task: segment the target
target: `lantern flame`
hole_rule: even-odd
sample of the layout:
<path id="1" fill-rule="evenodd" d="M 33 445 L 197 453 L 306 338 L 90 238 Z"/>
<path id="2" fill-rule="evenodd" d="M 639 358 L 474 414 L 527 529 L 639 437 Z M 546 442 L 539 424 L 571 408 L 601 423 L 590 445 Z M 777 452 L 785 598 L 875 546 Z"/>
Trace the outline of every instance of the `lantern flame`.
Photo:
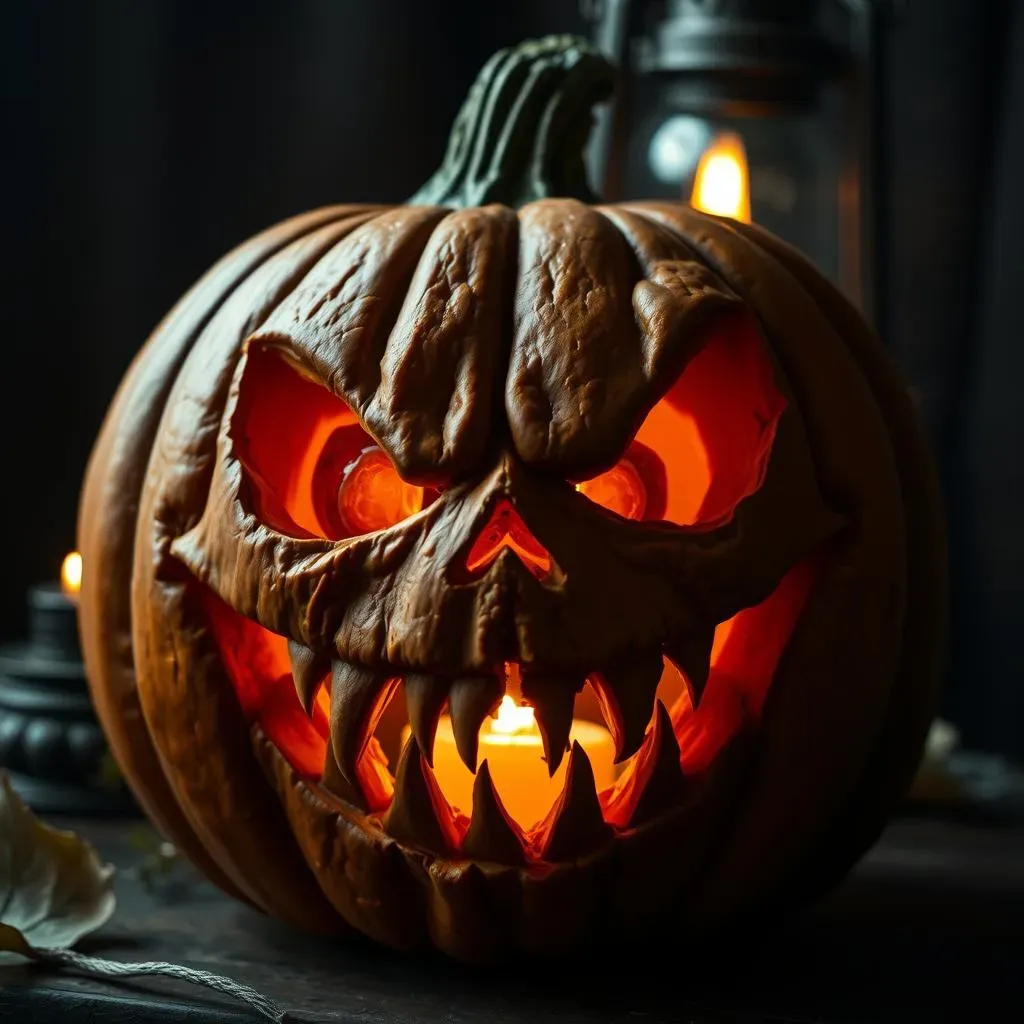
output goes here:
<path id="1" fill-rule="evenodd" d="M 80 553 L 75 550 L 66 555 L 63 561 L 60 574 L 61 590 L 67 597 L 76 597 L 81 588 L 82 574 L 82 558 Z"/>
<path id="2" fill-rule="evenodd" d="M 748 164 L 745 147 L 739 135 L 729 132 L 724 132 L 717 135 L 701 157 L 696 172 L 691 200 L 691 204 L 695 209 L 715 215 L 730 217 L 744 223 L 751 223 L 751 217 Z"/>

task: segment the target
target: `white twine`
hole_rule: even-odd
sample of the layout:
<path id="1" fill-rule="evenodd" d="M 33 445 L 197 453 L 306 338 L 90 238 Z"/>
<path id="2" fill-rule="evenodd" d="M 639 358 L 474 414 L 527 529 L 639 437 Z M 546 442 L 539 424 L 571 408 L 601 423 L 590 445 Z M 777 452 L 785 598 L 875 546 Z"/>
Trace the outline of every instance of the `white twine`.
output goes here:
<path id="1" fill-rule="evenodd" d="M 32 947 L 33 958 L 39 962 L 71 968 L 87 974 L 102 977 L 162 976 L 181 980 L 217 991 L 245 1003 L 261 1015 L 278 1024 L 285 1024 L 288 1019 L 287 1014 L 276 1003 L 253 988 L 216 974 L 166 962 L 122 962 L 93 957 L 62 949 L 41 949 Z"/>

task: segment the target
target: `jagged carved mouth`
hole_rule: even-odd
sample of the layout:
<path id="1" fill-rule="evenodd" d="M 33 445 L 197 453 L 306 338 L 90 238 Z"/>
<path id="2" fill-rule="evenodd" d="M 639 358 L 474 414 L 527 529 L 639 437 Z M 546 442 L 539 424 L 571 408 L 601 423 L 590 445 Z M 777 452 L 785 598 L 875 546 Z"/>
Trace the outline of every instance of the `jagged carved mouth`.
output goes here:
<path id="1" fill-rule="evenodd" d="M 361 803 L 380 816 L 386 831 L 403 840 L 461 853 L 488 860 L 547 860 L 556 845 L 565 853 L 569 821 L 574 855 L 583 854 L 613 828 L 637 826 L 639 805 L 645 795 L 644 819 L 671 809 L 682 793 L 683 777 L 676 727 L 667 709 L 673 707 L 681 730 L 693 707 L 684 676 L 667 658 L 658 676 L 661 700 L 645 695 L 646 715 L 639 719 L 641 701 L 619 702 L 604 677 L 591 674 L 577 693 L 568 679 L 544 679 L 549 686 L 528 696 L 530 675 L 511 663 L 492 676 L 454 679 L 397 672 L 380 686 L 374 706 L 356 718 L 329 714 L 330 752 L 320 784 L 349 802 Z M 340 700 L 351 711 L 347 680 L 366 671 L 334 662 L 329 707 L 336 709 Z M 662 801 L 658 808 L 649 803 L 655 790 Z"/>
<path id="2" fill-rule="evenodd" d="M 370 828 L 381 829 L 403 844 L 439 856 L 516 864 L 580 858 L 618 834 L 628 833 L 679 806 L 727 745 L 757 718 L 815 575 L 809 562 L 790 571 L 769 599 L 717 627 L 708 684 L 697 702 L 683 672 L 659 651 L 645 659 L 657 667 L 627 680 L 596 672 L 580 674 L 578 684 L 509 665 L 491 675 L 468 678 L 429 676 L 390 667 L 375 670 L 317 654 L 267 630 L 234 611 L 204 585 L 197 583 L 220 652 L 245 714 L 277 748 L 297 774 Z M 510 726 L 500 712 L 530 707 L 519 715 L 534 721 Z"/>

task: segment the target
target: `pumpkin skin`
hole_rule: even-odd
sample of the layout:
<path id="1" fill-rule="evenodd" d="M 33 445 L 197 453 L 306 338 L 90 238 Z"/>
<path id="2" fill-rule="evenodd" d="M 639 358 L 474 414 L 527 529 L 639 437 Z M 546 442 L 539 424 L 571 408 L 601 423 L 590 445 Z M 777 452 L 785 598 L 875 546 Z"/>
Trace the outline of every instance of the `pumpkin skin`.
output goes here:
<path id="1" fill-rule="evenodd" d="M 501 53 L 485 69 L 456 126 L 445 167 L 408 206 L 338 206 L 295 218 L 249 241 L 214 266 L 158 327 L 127 373 L 92 452 L 79 514 L 81 638 L 96 710 L 130 786 L 157 827 L 223 890 L 299 927 L 330 934 L 355 929 L 399 950 L 433 946 L 466 961 L 571 953 L 594 941 L 643 938 L 660 925 L 697 936 L 755 910 L 792 907 L 839 879 L 874 839 L 912 777 L 934 709 L 945 616 L 944 546 L 936 483 L 922 432 L 900 379 L 861 317 L 801 256 L 763 231 L 668 203 L 591 204 L 581 175 L 579 114 L 608 86 L 607 65 L 579 40 L 555 38 Z M 543 823 L 511 821 L 484 766 L 477 771 L 473 809 L 449 809 L 429 765 L 436 718 L 447 700 L 466 746 L 513 676 L 537 711 L 550 764 L 562 760 L 576 696 L 588 681 L 626 764 L 617 785 L 598 796 L 583 748 L 569 750 L 563 794 Z M 414 730 L 391 774 L 371 733 L 398 681 Z M 639 478 L 650 517 L 629 518 L 591 500 L 622 466 Z M 388 487 L 345 499 L 360 471 Z M 423 508 L 386 519 L 405 487 Z M 685 684 L 671 704 L 658 698 L 669 670 Z M 499 538 L 478 560 L 472 554 L 489 529 Z M 325 456 L 335 439 L 349 446 L 341 463 Z M 504 115 L 522 118 L 502 137 Z"/>

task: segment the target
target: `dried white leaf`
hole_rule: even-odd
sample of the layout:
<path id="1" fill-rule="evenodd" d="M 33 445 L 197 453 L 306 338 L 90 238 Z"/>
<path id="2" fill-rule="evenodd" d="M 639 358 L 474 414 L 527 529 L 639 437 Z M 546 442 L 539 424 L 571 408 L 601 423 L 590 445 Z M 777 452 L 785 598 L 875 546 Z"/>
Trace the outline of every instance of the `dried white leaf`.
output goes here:
<path id="1" fill-rule="evenodd" d="M 71 832 L 57 830 L 41 822 L 22 802 L 13 789 L 6 773 L 0 773 L 0 926 L 0 952 L 24 954 L 25 947 L 65 949 L 106 922 L 114 911 L 113 866 L 102 864 L 92 846 Z"/>
<path id="2" fill-rule="evenodd" d="M 0 771 L 0 968 L 7 962 L 26 958 L 38 964 L 109 979 L 144 976 L 170 977 L 203 986 L 240 1000 L 276 1024 L 286 1021 L 287 1015 L 278 1005 L 254 989 L 206 971 L 163 962 L 123 963 L 84 955 L 68 950 L 78 939 L 103 925 L 114 911 L 115 899 L 112 889 L 114 867 L 102 864 L 92 846 L 71 832 L 57 830 L 39 821 L 13 791 L 7 774 Z"/>

